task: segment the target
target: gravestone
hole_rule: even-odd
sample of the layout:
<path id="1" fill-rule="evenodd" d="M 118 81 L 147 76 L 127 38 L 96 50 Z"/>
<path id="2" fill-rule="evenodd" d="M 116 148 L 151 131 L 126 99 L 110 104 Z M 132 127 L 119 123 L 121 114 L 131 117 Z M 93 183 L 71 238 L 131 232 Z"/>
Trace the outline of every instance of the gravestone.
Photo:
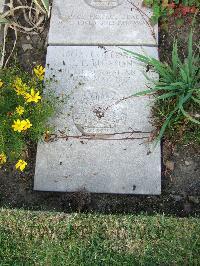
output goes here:
<path id="1" fill-rule="evenodd" d="M 129 14 L 135 21 L 137 16 L 132 9 L 132 5 L 128 1 L 96 0 L 92 1 L 86 0 L 69 1 L 61 3 L 63 1 L 55 0 L 53 6 L 46 66 L 46 78 L 51 80 L 50 87 L 56 89 L 57 95 L 67 95 L 67 101 L 58 115 L 52 120 L 55 127 L 55 133 L 50 142 L 40 142 L 38 146 L 34 186 L 35 190 L 70 192 L 79 191 L 85 191 L 99 193 L 142 194 L 160 194 L 161 188 L 161 158 L 159 144 L 152 153 L 150 139 L 153 128 L 150 122 L 151 116 L 150 110 L 154 100 L 148 96 L 136 97 L 130 96 L 147 88 L 148 84 L 142 72 L 146 70 L 145 66 L 134 59 L 123 51 L 120 47 L 142 54 L 158 57 L 157 47 L 151 47 L 156 44 L 155 39 L 150 37 L 149 29 L 146 23 L 139 20 L 142 25 L 132 23 L 130 16 L 127 25 L 118 23 L 123 16 L 126 21 Z M 84 20 L 89 16 L 91 24 L 79 25 L 80 17 Z M 107 25 L 105 21 L 105 16 L 110 22 L 113 18 L 116 23 Z M 147 74 L 151 77 L 157 78 L 149 70 Z M 138 8 L 141 2 L 136 0 Z M 146 10 L 142 9 L 143 13 L 148 14 Z M 137 31 L 137 26 L 141 32 Z M 125 31 L 122 35 L 122 29 Z"/>
<path id="2" fill-rule="evenodd" d="M 146 8 L 142 7 L 142 0 L 133 0 L 135 1 L 123 0 L 69 0 L 65 1 L 61 0 L 55 0 L 53 4 L 51 22 L 49 36 L 49 45 L 96 45 L 100 44 L 109 45 L 157 45 L 157 26 L 152 27 L 148 19 L 151 15 L 151 11 Z"/>

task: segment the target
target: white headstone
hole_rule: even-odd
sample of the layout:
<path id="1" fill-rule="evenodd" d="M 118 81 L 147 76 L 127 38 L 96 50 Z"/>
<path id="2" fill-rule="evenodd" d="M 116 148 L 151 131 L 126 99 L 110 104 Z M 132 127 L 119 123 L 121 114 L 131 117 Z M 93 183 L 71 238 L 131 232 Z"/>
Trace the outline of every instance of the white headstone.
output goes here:
<path id="1" fill-rule="evenodd" d="M 50 86 L 60 95 L 65 95 L 68 99 L 61 111 L 53 121 L 55 128 L 55 133 L 51 138 L 50 142 L 40 142 L 38 146 L 34 186 L 35 190 L 68 192 L 83 191 L 102 193 L 139 194 L 161 194 L 161 156 L 159 144 L 152 153 L 149 140 L 153 129 L 151 122 L 151 109 L 152 99 L 147 96 L 139 97 L 132 97 L 134 93 L 147 89 L 147 83 L 142 71 L 149 75 L 153 76 L 146 67 L 126 54 L 117 46 L 121 46 L 138 53 L 158 57 L 157 47 L 151 47 L 157 45 L 157 26 L 153 27 L 148 22 L 152 12 L 142 6 L 142 0 L 70 0 L 66 1 L 54 0 L 53 5 L 49 36 L 49 45 L 47 54 L 46 77 L 51 80 Z"/>
<path id="2" fill-rule="evenodd" d="M 147 97 L 129 97 L 134 93 L 146 89 L 146 80 L 141 71 L 146 71 L 145 67 L 126 54 L 119 47 L 98 47 L 92 46 L 82 47 L 70 46 L 66 47 L 58 46 L 53 47 L 49 46 L 47 56 L 47 78 L 53 78 L 56 82 L 51 82 L 51 87 L 55 88 L 59 95 L 68 95 L 68 100 L 62 111 L 54 121 L 56 128 L 54 142 L 40 143 L 38 147 L 34 188 L 38 190 L 55 191 L 74 191 L 85 190 L 90 192 L 107 193 L 146 194 L 159 194 L 161 186 L 160 181 L 161 172 L 160 165 L 160 147 L 150 154 L 150 146 L 148 142 L 152 129 L 150 121 L 150 109 L 151 99 Z M 157 57 L 157 49 L 146 47 L 125 47 L 136 52 Z"/>
<path id="3" fill-rule="evenodd" d="M 152 11 L 142 6 L 142 0 L 73 0 L 69 0 L 65 1 L 61 0 L 54 0 L 53 2 L 52 15 L 49 36 L 49 45 L 96 45 L 100 44 L 109 45 L 157 45 L 157 26 L 152 27 L 149 21 L 149 17 L 152 15 Z"/>

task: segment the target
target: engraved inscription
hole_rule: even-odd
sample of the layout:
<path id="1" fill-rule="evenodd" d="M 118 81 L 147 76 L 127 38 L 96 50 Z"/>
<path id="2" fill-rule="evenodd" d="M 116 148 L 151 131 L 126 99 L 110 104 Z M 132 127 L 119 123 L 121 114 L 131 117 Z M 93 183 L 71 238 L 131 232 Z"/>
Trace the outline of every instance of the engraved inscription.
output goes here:
<path id="1" fill-rule="evenodd" d="M 87 26 L 91 27 L 96 26 L 103 27 L 107 26 L 114 27 L 131 26 L 129 27 L 141 26 L 141 16 L 139 12 L 129 13 L 128 10 L 130 9 L 126 9 L 126 12 L 109 13 L 105 12 L 99 13 L 92 11 L 94 12 L 87 12 L 89 11 L 83 9 L 79 12 L 75 9 L 70 10 L 70 12 L 66 14 L 65 10 L 60 7 L 61 6 L 56 5 L 55 7 L 57 15 L 58 19 L 59 17 L 58 23 L 66 23 L 70 26 Z"/>
<path id="2" fill-rule="evenodd" d="M 93 51 L 87 51 L 87 58 L 85 58 L 86 51 L 83 52 L 79 51 L 78 54 L 76 50 L 71 50 L 65 53 L 66 58 L 70 58 L 70 66 L 62 69 L 63 74 L 69 76 L 71 80 L 73 79 L 85 83 L 86 81 L 95 82 L 98 78 L 99 82 L 107 82 L 109 76 L 110 83 L 112 81 L 111 77 L 115 77 L 114 82 L 116 85 L 116 81 L 119 87 L 121 83 L 126 83 L 127 79 L 133 78 L 132 80 L 136 79 L 137 75 L 141 71 L 138 65 L 136 69 L 136 62 L 131 58 L 128 59 L 123 55 L 113 51 L 107 51 L 105 54 L 100 48 L 96 51 L 96 55 Z M 74 58 L 80 58 L 77 62 Z M 96 74 L 98 70 L 98 77 Z M 107 66 L 110 65 L 109 69 Z M 91 59 L 88 61 L 89 57 Z"/>
<path id="3" fill-rule="evenodd" d="M 61 76 L 57 90 L 61 94 L 67 95 L 67 103 L 62 111 L 63 117 L 63 121 L 58 123 L 62 129 L 68 127 L 70 134 L 79 135 L 77 124 L 82 131 L 90 134 L 97 133 L 101 134 L 108 133 L 112 133 L 127 132 L 131 129 L 138 130 L 143 130 L 143 123 L 145 124 L 144 131 L 149 131 L 150 126 L 148 127 L 149 103 L 148 97 L 128 97 L 139 91 L 146 89 L 146 80 L 142 73 L 145 69 L 143 64 L 138 63 L 135 59 L 127 55 L 117 47 L 111 46 L 100 47 L 88 46 L 81 47 L 69 46 L 62 49 L 59 47 L 56 48 L 56 56 L 58 56 L 56 67 L 53 59 L 49 64 L 55 66 L 55 71 L 52 70 L 52 74 L 55 74 L 57 81 Z M 136 47 L 134 51 L 141 54 L 142 53 L 148 54 L 148 48 Z M 142 119 L 140 118 L 141 112 L 142 109 Z M 133 49 L 131 46 L 126 49 Z M 65 63 L 63 66 L 63 57 Z M 149 72 L 146 74 L 149 76 Z"/>
<path id="4" fill-rule="evenodd" d="M 89 14 L 84 12 L 84 9 L 81 14 L 79 14 L 73 11 L 67 16 L 65 16 L 61 10 L 57 10 L 59 19 L 58 23 L 66 23 L 70 26 L 86 26 L 93 27 L 91 26 L 108 27 L 112 27 L 131 26 L 129 27 L 141 26 L 141 17 L 139 13 L 129 14 L 118 14 L 114 15 L 108 14 L 92 14 L 94 13 Z"/>
<path id="5" fill-rule="evenodd" d="M 84 88 L 76 93 L 74 96 L 73 117 L 74 123 L 84 129 L 86 133 L 105 133 L 116 132 L 117 128 L 123 128 L 123 125 L 126 124 L 127 112 L 127 108 L 125 104 L 121 105 L 114 105 L 108 110 L 105 108 L 110 104 L 114 103 L 120 97 L 115 90 L 110 89 L 106 88 L 95 88 L 89 87 L 91 88 Z"/>
<path id="6" fill-rule="evenodd" d="M 135 0 L 133 1 L 123 0 L 69 0 L 65 1 L 59 0 L 55 0 L 52 11 L 52 16 L 49 37 L 49 44 L 84 45 L 102 44 L 109 45 L 139 45 L 143 44 L 148 45 L 156 44 L 155 33 L 156 25 L 155 28 L 148 23 L 148 17 L 151 17 L 152 12 L 142 5 L 142 0 Z M 133 8 L 132 2 L 136 6 Z"/>
<path id="7" fill-rule="evenodd" d="M 110 9 L 114 8 L 118 6 L 124 2 L 124 0 L 84 0 L 85 3 L 94 8 L 98 9 L 107 10 L 105 9 Z"/>

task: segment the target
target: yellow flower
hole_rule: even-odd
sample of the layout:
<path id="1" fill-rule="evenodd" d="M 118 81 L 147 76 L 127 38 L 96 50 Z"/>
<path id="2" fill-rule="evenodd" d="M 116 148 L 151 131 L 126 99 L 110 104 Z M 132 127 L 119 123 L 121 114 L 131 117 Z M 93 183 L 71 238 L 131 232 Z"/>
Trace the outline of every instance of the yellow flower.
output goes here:
<path id="1" fill-rule="evenodd" d="M 24 131 L 31 127 L 32 125 L 29 120 L 30 119 L 22 120 L 17 119 L 17 121 L 14 121 L 14 125 L 13 123 L 12 127 L 14 130 L 15 131 L 19 132 Z"/>
<path id="2" fill-rule="evenodd" d="M 13 125 L 12 126 L 12 128 L 15 130 L 13 131 L 18 131 L 19 132 L 23 131 L 23 129 L 24 125 L 22 123 L 18 118 L 16 122 L 15 120 Z"/>
<path id="3" fill-rule="evenodd" d="M 40 65 L 34 68 L 34 72 L 37 78 L 42 81 L 44 79 L 45 69 L 46 68 L 44 68 Z"/>
<path id="4" fill-rule="evenodd" d="M 20 115 L 22 115 L 23 114 L 25 110 L 24 111 L 24 107 L 20 106 L 19 105 L 16 109 L 16 112 Z"/>
<path id="5" fill-rule="evenodd" d="M 16 164 L 16 166 L 15 164 L 16 169 L 20 169 L 20 171 L 23 171 L 27 165 L 27 163 L 23 160 L 20 159 Z"/>
<path id="6" fill-rule="evenodd" d="M 30 119 L 25 119 L 27 120 L 22 120 L 23 128 L 23 130 L 25 130 L 29 129 L 32 125 L 29 120 Z"/>
<path id="7" fill-rule="evenodd" d="M 24 83 L 23 82 L 21 78 L 17 77 L 13 85 L 14 88 L 18 96 L 19 95 L 24 95 L 28 89 L 28 86 Z"/>
<path id="8" fill-rule="evenodd" d="M 5 153 L 1 153 L 0 156 L 0 165 L 4 164 L 5 162 L 6 164 L 7 158 L 6 156 Z"/>
<path id="9" fill-rule="evenodd" d="M 42 97 L 38 94 L 41 93 L 39 91 L 37 92 L 36 93 L 34 89 L 31 89 L 31 93 L 29 94 L 30 93 L 26 93 L 24 96 L 26 100 L 27 103 L 33 102 L 37 103 L 41 98 Z"/>
<path id="10" fill-rule="evenodd" d="M 0 80 L 0 89 L 3 85 L 3 83 L 1 79 Z"/>

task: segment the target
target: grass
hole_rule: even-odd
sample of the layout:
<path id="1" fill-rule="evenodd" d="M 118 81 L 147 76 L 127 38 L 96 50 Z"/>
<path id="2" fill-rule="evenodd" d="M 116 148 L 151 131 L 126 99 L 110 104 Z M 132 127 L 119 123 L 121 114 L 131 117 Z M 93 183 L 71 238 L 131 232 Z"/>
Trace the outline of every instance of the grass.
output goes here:
<path id="1" fill-rule="evenodd" d="M 200 220 L 197 218 L 173 218 L 157 215 L 152 217 L 143 215 L 138 216 L 128 215 L 110 215 L 72 214 L 36 212 L 0 209 L 0 265 L 107 265 L 198 265 L 198 261 L 200 252 Z"/>

